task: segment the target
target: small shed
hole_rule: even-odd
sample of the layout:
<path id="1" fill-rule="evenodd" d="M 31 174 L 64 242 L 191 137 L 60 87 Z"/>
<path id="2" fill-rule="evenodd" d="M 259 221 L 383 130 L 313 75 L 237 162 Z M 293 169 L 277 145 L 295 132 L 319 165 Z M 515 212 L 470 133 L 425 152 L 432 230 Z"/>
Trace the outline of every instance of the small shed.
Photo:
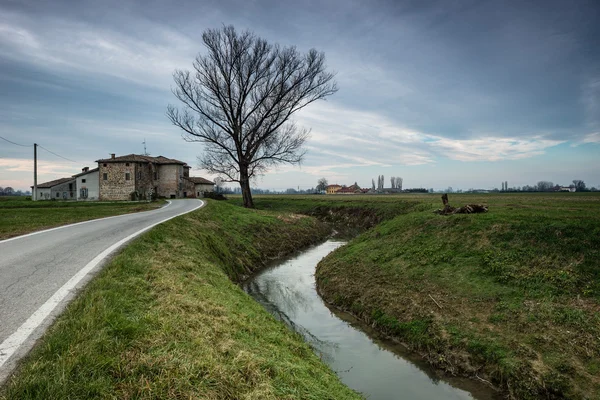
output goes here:
<path id="1" fill-rule="evenodd" d="M 204 192 L 214 192 L 215 183 L 211 181 L 201 177 L 188 177 L 184 178 L 191 182 L 194 186 L 194 191 L 195 197 L 203 197 Z"/>

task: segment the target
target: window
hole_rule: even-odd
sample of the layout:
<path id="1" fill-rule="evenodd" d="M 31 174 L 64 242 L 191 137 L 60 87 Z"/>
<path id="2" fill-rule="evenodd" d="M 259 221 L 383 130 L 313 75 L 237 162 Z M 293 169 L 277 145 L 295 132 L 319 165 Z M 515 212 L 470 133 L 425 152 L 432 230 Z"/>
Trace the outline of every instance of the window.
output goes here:
<path id="1" fill-rule="evenodd" d="M 105 163 L 104 162 L 103 167 L 107 167 L 107 164 Z"/>
<path id="2" fill-rule="evenodd" d="M 82 179 L 82 183 L 86 183 L 86 179 Z"/>
<path id="3" fill-rule="evenodd" d="M 129 166 L 131 165 L 128 163 L 126 163 L 127 168 Z"/>
<path id="4" fill-rule="evenodd" d="M 58 191 L 56 194 L 56 198 L 59 198 L 60 197 L 60 193 Z"/>
<path id="5" fill-rule="evenodd" d="M 88 190 L 87 188 L 84 188 L 80 189 L 80 198 L 83 198 L 84 199 L 88 197 Z"/>
<path id="6" fill-rule="evenodd" d="M 159 178 L 158 171 L 155 171 L 154 174 L 154 180 L 158 180 Z"/>
<path id="7" fill-rule="evenodd" d="M 130 172 L 126 172 L 125 175 L 125 180 L 129 181 L 131 179 Z"/>
<path id="8" fill-rule="evenodd" d="M 107 173 L 103 173 L 103 180 L 106 181 L 107 179 Z"/>

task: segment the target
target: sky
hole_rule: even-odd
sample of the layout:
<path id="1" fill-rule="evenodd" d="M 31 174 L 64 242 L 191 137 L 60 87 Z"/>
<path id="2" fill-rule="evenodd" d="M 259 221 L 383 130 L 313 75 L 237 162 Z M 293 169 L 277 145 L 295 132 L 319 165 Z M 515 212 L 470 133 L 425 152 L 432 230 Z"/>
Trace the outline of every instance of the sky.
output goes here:
<path id="1" fill-rule="evenodd" d="M 303 53 L 312 48 L 325 52 L 328 69 L 335 72 L 339 91 L 325 100 L 314 103 L 293 116 L 297 125 L 311 130 L 305 161 L 299 166 L 281 165 L 256 180 L 252 186 L 279 190 L 314 187 L 321 176 L 333 183 L 371 187 L 371 178 L 401 176 L 405 187 L 446 188 L 499 188 L 504 180 L 513 188 L 546 180 L 567 186 L 573 179 L 583 179 L 587 185 L 600 187 L 600 4 L 597 0 L 541 1 L 390 1 L 289 1 L 230 0 L 165 2 L 149 0 L 60 1 L 0 0 L 0 136 L 24 146 L 39 143 L 38 182 L 69 176 L 111 154 L 143 154 L 145 140 L 148 152 L 188 162 L 194 176 L 214 177 L 198 168 L 197 156 L 202 152 L 202 144 L 185 142 L 165 114 L 168 104 L 178 105 L 173 93 L 173 70 L 190 69 L 197 54 L 206 54 L 201 39 L 204 30 L 232 24 L 239 30 L 248 29 L 272 43 L 295 47 Z M 24 190 L 33 184 L 33 148 L 14 145 L 0 139 L 0 186 Z"/>

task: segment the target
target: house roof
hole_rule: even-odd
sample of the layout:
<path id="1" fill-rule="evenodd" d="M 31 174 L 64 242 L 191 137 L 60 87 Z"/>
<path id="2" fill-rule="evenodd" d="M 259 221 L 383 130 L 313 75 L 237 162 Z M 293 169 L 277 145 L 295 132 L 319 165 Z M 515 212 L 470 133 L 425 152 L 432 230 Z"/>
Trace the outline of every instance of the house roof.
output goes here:
<path id="1" fill-rule="evenodd" d="M 47 188 L 51 188 L 58 185 L 72 181 L 74 181 L 74 177 L 70 177 L 68 178 L 62 178 L 37 185 L 37 188 L 40 189 Z M 30 187 L 33 188 L 33 186 Z"/>
<path id="2" fill-rule="evenodd" d="M 329 185 L 325 188 L 329 188 L 340 187 L 340 188 L 343 186 L 336 184 L 333 184 Z"/>
<path id="3" fill-rule="evenodd" d="M 359 188 L 357 188 L 353 186 L 349 187 L 343 187 L 336 192 L 337 193 L 357 193 L 355 192 L 362 190 Z"/>
<path id="4" fill-rule="evenodd" d="M 96 160 L 96 162 L 101 163 L 131 162 L 137 162 L 163 164 L 173 164 L 188 165 L 184 162 L 179 160 L 167 158 L 163 156 L 159 156 L 155 157 L 150 156 L 133 154 L 128 155 L 120 156 L 114 158 L 102 159 Z"/>
<path id="5" fill-rule="evenodd" d="M 194 183 L 195 184 L 209 184 L 214 185 L 214 182 L 211 181 L 201 177 L 186 177 L 184 178 Z"/>
<path id="6" fill-rule="evenodd" d="M 83 172 L 77 174 L 72 176 L 74 178 L 76 178 L 80 176 L 96 172 L 100 171 L 99 170 L 99 168 L 96 168 Z"/>

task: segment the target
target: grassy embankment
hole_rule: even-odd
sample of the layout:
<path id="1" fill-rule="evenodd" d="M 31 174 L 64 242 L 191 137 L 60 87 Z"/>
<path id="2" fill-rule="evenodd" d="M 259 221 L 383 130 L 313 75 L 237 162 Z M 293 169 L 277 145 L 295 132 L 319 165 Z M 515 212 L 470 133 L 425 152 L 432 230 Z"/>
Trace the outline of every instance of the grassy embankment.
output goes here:
<path id="1" fill-rule="evenodd" d="M 450 195 L 450 204 L 483 203 L 491 205 L 488 214 L 443 216 L 433 215 L 430 210 L 442 207 L 438 196 L 393 196 L 397 202 L 419 200 L 429 210 L 407 213 L 385 221 L 351 241 L 321 262 L 317 270 L 317 284 L 326 301 L 355 315 L 420 352 L 430 363 L 453 373 L 489 380 L 515 398 L 600 398 L 600 197 L 596 194 L 562 194 Z M 356 199 L 371 203 L 381 201 L 375 197 Z"/>
<path id="2" fill-rule="evenodd" d="M 329 228 L 311 218 L 290 214 L 247 210 L 220 202 L 210 201 L 207 207 L 160 225 L 136 240 L 109 263 L 57 320 L 0 393 L 0 398 L 19 399 L 155 398 L 252 399 L 354 399 L 360 396 L 341 384 L 337 377 L 318 358 L 300 336 L 291 332 L 242 291 L 234 282 L 266 263 L 327 236 Z"/>
<path id="3" fill-rule="evenodd" d="M 317 195 L 287 195 L 283 196 L 271 195 L 259 196 L 254 197 L 256 208 L 266 210 L 284 212 L 291 212 L 313 216 L 333 226 L 341 237 L 352 238 L 385 220 L 391 219 L 398 215 L 431 208 L 423 201 L 433 199 L 426 195 L 409 195 L 400 197 L 394 196 L 350 195 L 331 196 Z M 243 205 L 241 196 L 229 196 L 231 204 Z"/>
<path id="4" fill-rule="evenodd" d="M 94 219 L 154 209 L 165 205 L 164 201 L 148 203 L 114 202 L 85 202 L 63 201 L 32 201 L 23 196 L 0 196 L 0 240 L 32 232 L 78 222 Z"/>

